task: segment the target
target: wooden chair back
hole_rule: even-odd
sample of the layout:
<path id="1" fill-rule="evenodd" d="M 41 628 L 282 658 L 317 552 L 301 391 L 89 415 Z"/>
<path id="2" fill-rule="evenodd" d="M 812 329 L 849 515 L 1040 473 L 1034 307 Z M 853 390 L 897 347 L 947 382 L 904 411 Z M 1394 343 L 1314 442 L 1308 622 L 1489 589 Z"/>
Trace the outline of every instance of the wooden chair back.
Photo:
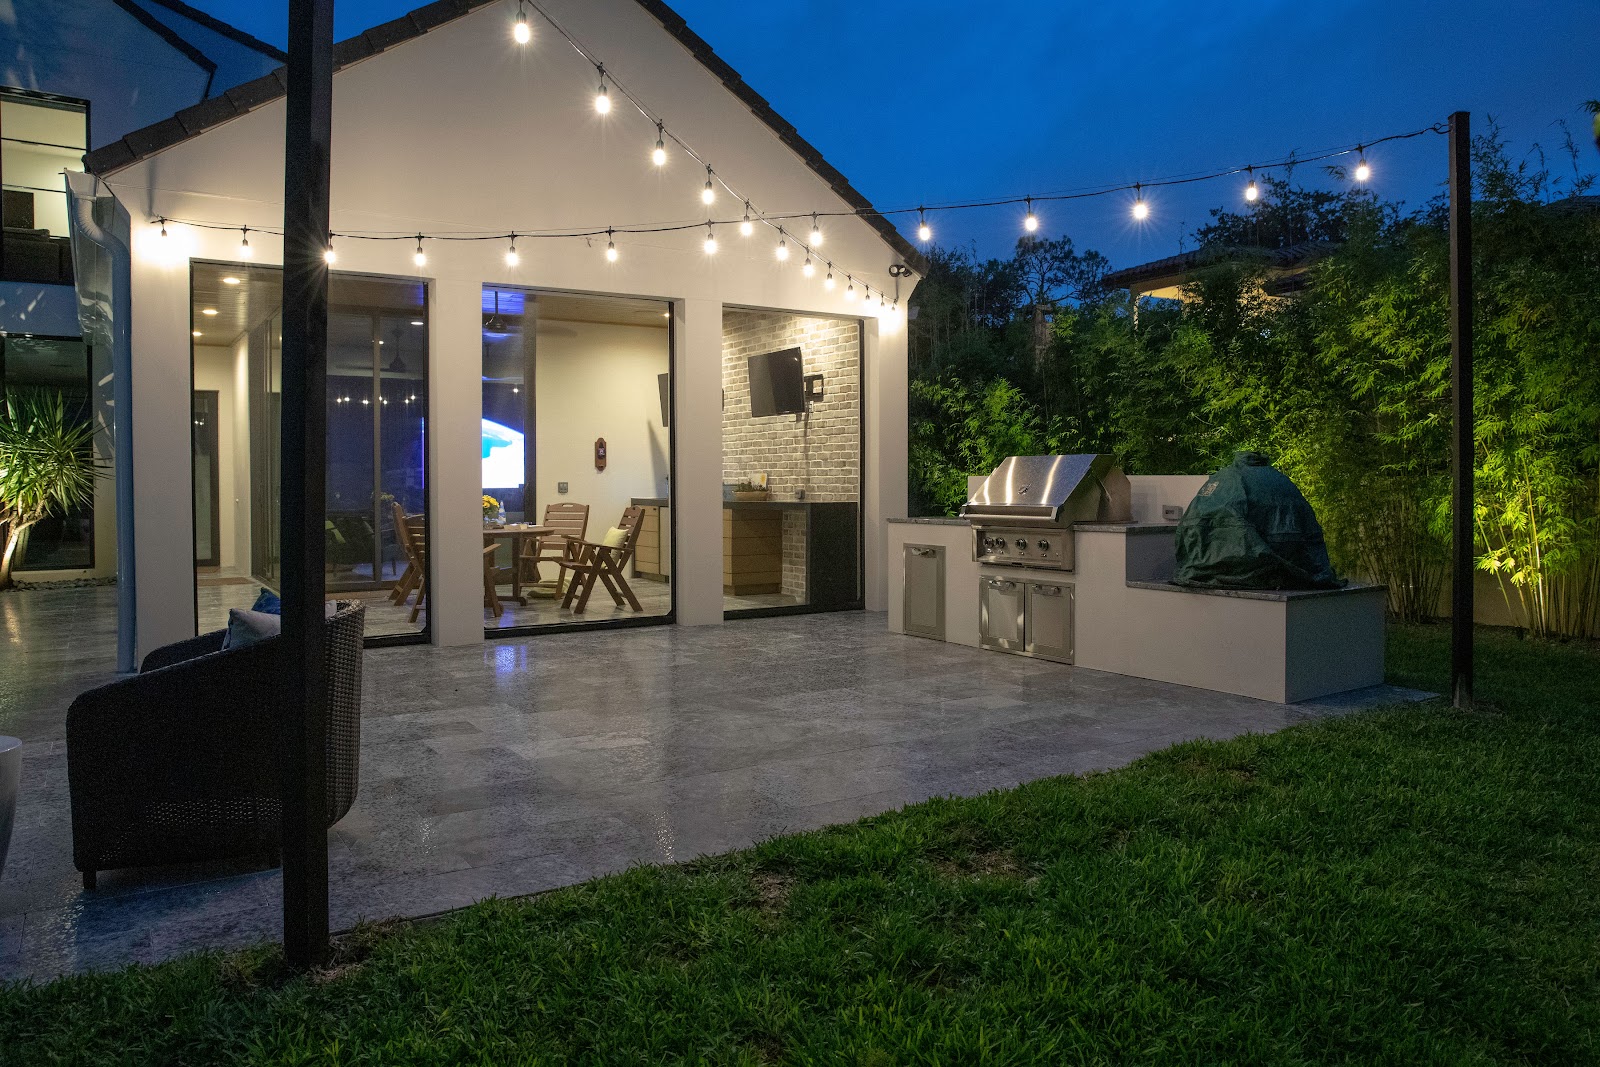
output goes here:
<path id="1" fill-rule="evenodd" d="M 617 528 L 627 531 L 627 537 L 622 547 L 614 550 L 616 554 L 615 565 L 619 571 L 627 565 L 633 554 L 643 522 L 645 511 L 642 506 L 631 506 L 625 509 Z"/>
<path id="2" fill-rule="evenodd" d="M 568 502 L 546 504 L 542 525 L 552 528 L 556 534 L 578 540 L 583 540 L 586 533 L 590 509 L 590 505 Z"/>

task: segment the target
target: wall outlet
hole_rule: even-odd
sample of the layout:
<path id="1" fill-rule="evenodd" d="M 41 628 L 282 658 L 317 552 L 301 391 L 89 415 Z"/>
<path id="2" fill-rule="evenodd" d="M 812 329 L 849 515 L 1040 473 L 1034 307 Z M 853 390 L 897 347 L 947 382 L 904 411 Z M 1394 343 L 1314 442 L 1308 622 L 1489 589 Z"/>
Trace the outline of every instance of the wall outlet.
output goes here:
<path id="1" fill-rule="evenodd" d="M 1184 514 L 1185 510 L 1184 506 L 1178 505 L 1167 504 L 1162 506 L 1162 516 L 1164 521 L 1173 522 L 1177 522 L 1181 520 Z"/>
<path id="2" fill-rule="evenodd" d="M 565 481 L 561 481 L 557 483 L 557 490 L 559 494 L 567 494 L 569 491 L 569 483 Z"/>

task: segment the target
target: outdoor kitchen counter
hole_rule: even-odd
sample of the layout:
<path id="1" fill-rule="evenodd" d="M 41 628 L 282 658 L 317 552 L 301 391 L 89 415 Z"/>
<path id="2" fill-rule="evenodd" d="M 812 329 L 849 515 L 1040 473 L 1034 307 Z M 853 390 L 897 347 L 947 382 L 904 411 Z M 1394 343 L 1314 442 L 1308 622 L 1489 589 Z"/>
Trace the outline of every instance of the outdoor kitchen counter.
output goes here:
<path id="1" fill-rule="evenodd" d="M 1073 592 L 1075 666 L 1289 703 L 1381 684 L 1383 677 L 1385 589 L 1375 586 L 1304 592 L 1198 590 L 1173 585 L 1175 523 L 1082 523 L 1075 526 L 1076 566 L 1069 572 L 978 564 L 972 560 L 972 534 L 966 522 L 947 520 L 936 523 L 889 523 L 887 530 L 890 630 L 904 633 L 902 556 L 907 545 L 944 549 L 946 641 L 979 647 L 978 600 L 981 578 L 995 576 L 1026 582 L 1069 584 Z M 1041 661 L 1040 670 L 1061 669 Z"/>
<path id="2" fill-rule="evenodd" d="M 969 525 L 965 519 L 943 516 L 890 518 L 885 521 L 894 524 L 929 525 L 936 525 L 957 526 L 968 529 Z"/>

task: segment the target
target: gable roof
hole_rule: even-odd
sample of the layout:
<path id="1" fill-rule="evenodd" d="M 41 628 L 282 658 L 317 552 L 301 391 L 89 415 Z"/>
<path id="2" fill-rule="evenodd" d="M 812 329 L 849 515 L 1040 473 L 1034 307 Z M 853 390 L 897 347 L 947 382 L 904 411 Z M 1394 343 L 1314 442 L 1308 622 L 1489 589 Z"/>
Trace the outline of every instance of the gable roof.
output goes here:
<path id="1" fill-rule="evenodd" d="M 274 60 L 281 64 L 287 62 L 287 55 L 281 50 L 180 0 L 143 0 L 143 2 L 155 4 Z"/>
<path id="2" fill-rule="evenodd" d="M 662 0 L 634 0 L 711 73 L 841 198 L 918 273 L 927 273 L 926 259 L 882 214 L 788 122 Z M 237 85 L 221 94 L 95 150 L 84 157 L 87 171 L 105 177 L 286 95 L 287 71 L 281 66 L 268 75 Z M 437 0 L 334 45 L 334 72 L 396 47 L 499 0 Z M 170 6 L 175 0 L 156 0 Z"/>

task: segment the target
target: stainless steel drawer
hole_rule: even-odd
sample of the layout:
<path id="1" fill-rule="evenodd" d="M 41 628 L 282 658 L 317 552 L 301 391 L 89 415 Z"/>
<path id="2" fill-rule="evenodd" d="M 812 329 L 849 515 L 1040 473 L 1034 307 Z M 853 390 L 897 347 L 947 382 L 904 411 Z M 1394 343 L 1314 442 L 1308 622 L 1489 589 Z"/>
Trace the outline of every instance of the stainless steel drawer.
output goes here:
<path id="1" fill-rule="evenodd" d="M 1026 651 L 1031 655 L 1069 664 L 1073 662 L 1074 588 L 1071 584 L 1051 582 L 1027 582 L 1026 587 Z"/>
<path id="2" fill-rule="evenodd" d="M 982 647 L 1013 652 L 1025 652 L 1025 621 L 1026 599 L 1024 583 L 1011 579 L 988 576 L 979 579 L 980 628 L 980 643 Z"/>

